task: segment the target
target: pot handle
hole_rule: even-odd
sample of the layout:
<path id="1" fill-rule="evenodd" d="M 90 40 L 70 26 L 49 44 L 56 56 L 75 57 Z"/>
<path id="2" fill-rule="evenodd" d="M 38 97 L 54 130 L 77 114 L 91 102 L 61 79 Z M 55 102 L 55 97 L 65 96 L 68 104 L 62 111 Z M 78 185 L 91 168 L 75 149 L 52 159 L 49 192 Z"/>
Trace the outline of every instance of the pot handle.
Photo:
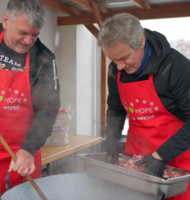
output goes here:
<path id="1" fill-rule="evenodd" d="M 160 190 L 159 190 L 157 195 L 155 196 L 154 200 L 164 200 L 165 198 L 165 193 Z"/>
<path id="2" fill-rule="evenodd" d="M 7 172 L 6 176 L 5 177 L 5 182 L 7 191 L 8 190 L 11 188 L 9 179 L 10 173 L 11 172 Z M 22 176 L 20 176 L 22 180 L 22 183 L 24 183 L 24 180 Z"/>

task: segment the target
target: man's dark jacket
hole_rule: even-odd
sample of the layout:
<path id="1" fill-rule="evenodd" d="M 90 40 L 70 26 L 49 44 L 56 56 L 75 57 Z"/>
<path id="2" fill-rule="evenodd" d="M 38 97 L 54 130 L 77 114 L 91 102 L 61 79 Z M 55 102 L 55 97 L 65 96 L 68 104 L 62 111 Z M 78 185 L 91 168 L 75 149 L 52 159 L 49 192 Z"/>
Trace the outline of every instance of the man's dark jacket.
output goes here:
<path id="1" fill-rule="evenodd" d="M 35 43 L 30 49 L 30 82 L 32 102 L 33 110 L 35 115 L 32 126 L 29 131 L 25 137 L 25 140 L 21 148 L 25 150 L 34 155 L 36 151 L 40 149 L 46 142 L 46 138 L 50 136 L 52 132 L 52 128 L 55 122 L 60 106 L 60 88 L 58 80 L 53 70 L 53 60 L 55 59 L 55 55 L 37 39 Z M 2 24 L 0 24 L 0 35 L 3 30 Z M 55 84 L 57 83 L 57 90 L 55 90 Z M 56 79 L 56 83 L 55 82 Z"/>
<path id="2" fill-rule="evenodd" d="M 162 103 L 167 110 L 172 114 L 181 120 L 185 123 L 181 129 L 177 131 L 175 135 L 171 136 L 157 151 L 157 152 L 166 163 L 167 163 L 185 151 L 190 147 L 190 60 L 189 60 L 177 51 L 175 49 L 171 48 L 166 38 L 162 34 L 145 29 L 145 35 L 150 45 L 151 49 L 151 54 L 148 62 L 142 74 L 138 75 L 132 75 L 128 74 L 123 70 L 121 70 L 121 82 L 126 83 L 144 80 L 148 79 L 150 73 L 154 74 L 153 80 L 154 86 L 159 97 Z M 126 116 L 126 112 L 121 103 L 118 91 L 117 80 L 117 72 L 118 74 L 117 65 L 112 61 L 109 66 L 108 82 L 109 90 L 108 102 L 107 121 L 106 133 L 107 143 L 107 151 L 111 153 L 118 150 L 118 142 L 120 138 Z"/>

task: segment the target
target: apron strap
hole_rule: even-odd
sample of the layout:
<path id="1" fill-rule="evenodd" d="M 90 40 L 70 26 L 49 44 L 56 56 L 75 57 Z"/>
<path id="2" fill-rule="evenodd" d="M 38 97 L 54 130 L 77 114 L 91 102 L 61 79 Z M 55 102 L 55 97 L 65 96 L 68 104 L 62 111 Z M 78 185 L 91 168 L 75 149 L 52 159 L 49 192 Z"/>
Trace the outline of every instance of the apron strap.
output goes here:
<path id="1" fill-rule="evenodd" d="M 149 74 L 149 80 L 153 81 L 153 74 Z"/>
<path id="2" fill-rule="evenodd" d="M 120 81 L 121 73 L 122 72 L 118 71 L 117 78 L 117 82 L 119 82 Z"/>
<path id="3" fill-rule="evenodd" d="M 122 72 L 118 71 L 117 78 L 117 82 L 119 82 L 120 81 L 121 73 Z M 153 74 L 149 74 L 149 80 L 151 80 L 152 82 L 153 78 Z"/>
<path id="4" fill-rule="evenodd" d="M 26 65 L 25 63 L 26 69 L 26 73 L 30 74 L 29 73 L 30 59 L 30 51 L 28 50 L 26 54 Z"/>
<path id="5" fill-rule="evenodd" d="M 118 71 L 117 78 L 117 82 L 119 82 L 120 81 L 121 73 L 122 72 Z M 149 80 L 152 81 L 153 81 L 153 74 L 149 74 Z"/>
<path id="6" fill-rule="evenodd" d="M 6 30 L 4 30 L 0 35 L 0 43 L 1 43 L 4 36 Z"/>

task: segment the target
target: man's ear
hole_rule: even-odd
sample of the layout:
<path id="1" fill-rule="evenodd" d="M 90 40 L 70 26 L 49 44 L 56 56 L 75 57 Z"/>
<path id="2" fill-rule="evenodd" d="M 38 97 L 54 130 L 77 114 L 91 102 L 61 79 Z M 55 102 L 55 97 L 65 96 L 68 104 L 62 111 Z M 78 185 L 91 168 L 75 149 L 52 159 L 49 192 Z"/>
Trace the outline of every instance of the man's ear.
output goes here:
<path id="1" fill-rule="evenodd" d="M 5 28 L 6 30 L 10 22 L 9 18 L 7 14 L 8 13 L 4 13 L 2 21 L 3 26 L 4 30 Z"/>
<path id="2" fill-rule="evenodd" d="M 146 43 L 145 36 L 144 35 L 140 35 L 141 39 L 141 43 L 143 45 L 140 47 L 144 48 L 145 46 L 145 41 Z"/>

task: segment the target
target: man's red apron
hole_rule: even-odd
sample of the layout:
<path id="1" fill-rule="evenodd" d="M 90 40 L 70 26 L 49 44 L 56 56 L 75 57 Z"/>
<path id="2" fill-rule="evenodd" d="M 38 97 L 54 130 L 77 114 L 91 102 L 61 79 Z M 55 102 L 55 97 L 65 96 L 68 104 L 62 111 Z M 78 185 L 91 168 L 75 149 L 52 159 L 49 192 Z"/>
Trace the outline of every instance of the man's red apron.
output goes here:
<path id="1" fill-rule="evenodd" d="M 14 153 L 15 153 L 19 150 L 25 139 L 25 135 L 28 133 L 33 121 L 34 116 L 31 98 L 30 82 L 29 75 L 29 65 L 30 61 L 29 52 L 28 50 L 26 58 L 26 68 L 25 72 L 8 71 L 0 68 L 0 133 L 8 144 L 9 144 Z M 5 186 L 5 176 L 9 167 L 11 159 L 9 155 L 4 148 L 0 142 L 0 175 L 1 195 L 6 191 Z M 34 158 L 36 169 L 32 176 L 33 178 L 37 178 L 41 176 L 41 152 L 37 151 Z M 20 175 L 16 172 L 10 172 L 10 183 L 11 187 L 12 187 L 22 182 Z M 5 31 L 0 35 L 0 45 L 5 32 Z"/>
<path id="2" fill-rule="evenodd" d="M 155 89 L 153 82 L 153 74 L 149 74 L 149 80 L 142 81 L 129 83 L 122 83 L 120 80 L 121 74 L 122 73 L 118 72 L 117 80 L 120 98 L 123 105 L 128 115 L 129 119 L 129 128 L 128 132 L 126 145 L 125 150 L 123 154 L 131 156 L 134 154 L 146 156 L 154 152 L 166 141 L 173 135 L 182 127 L 184 123 L 165 109 Z M 190 171 L 190 149 L 179 156 L 168 164 L 169 165 L 180 168 Z M 173 200 L 186 200 L 190 199 L 190 184 L 189 184 L 187 192 L 168 199 Z"/>

